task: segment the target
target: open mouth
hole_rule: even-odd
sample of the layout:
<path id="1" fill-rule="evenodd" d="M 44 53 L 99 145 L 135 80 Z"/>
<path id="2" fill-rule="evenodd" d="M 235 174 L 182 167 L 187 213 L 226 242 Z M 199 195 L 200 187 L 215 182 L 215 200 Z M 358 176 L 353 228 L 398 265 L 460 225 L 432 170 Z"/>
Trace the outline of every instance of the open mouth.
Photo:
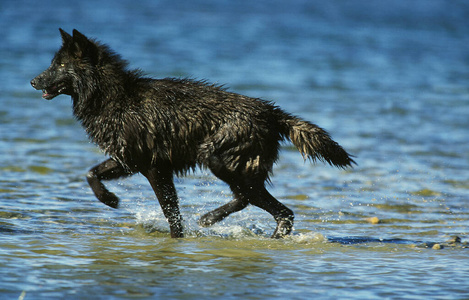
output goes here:
<path id="1" fill-rule="evenodd" d="M 46 88 L 42 90 L 43 92 L 43 93 L 42 97 L 47 100 L 50 100 L 63 93 L 66 89 L 66 87 L 62 84 L 59 83 L 58 85 L 54 85 Z"/>

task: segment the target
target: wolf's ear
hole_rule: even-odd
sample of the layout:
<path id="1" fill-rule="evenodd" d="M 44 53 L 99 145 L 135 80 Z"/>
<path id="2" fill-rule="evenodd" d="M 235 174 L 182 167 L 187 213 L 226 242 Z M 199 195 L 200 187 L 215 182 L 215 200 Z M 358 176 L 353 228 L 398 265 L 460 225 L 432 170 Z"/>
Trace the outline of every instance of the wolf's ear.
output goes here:
<path id="1" fill-rule="evenodd" d="M 60 34 L 61 32 L 62 40 L 63 45 L 67 44 L 72 41 L 72 36 L 66 32 L 61 28 L 59 28 Z"/>
<path id="2" fill-rule="evenodd" d="M 87 37 L 78 31 L 79 30 L 73 29 L 73 37 L 74 41 L 83 46 L 88 45 L 86 44 L 90 43 L 90 42 Z"/>
<path id="3" fill-rule="evenodd" d="M 74 55 L 78 58 L 85 58 L 89 59 L 94 62 L 96 61 L 98 54 L 97 55 L 98 51 L 96 44 L 91 41 L 84 35 L 75 29 L 73 31 L 73 38 L 74 45 L 73 49 Z"/>

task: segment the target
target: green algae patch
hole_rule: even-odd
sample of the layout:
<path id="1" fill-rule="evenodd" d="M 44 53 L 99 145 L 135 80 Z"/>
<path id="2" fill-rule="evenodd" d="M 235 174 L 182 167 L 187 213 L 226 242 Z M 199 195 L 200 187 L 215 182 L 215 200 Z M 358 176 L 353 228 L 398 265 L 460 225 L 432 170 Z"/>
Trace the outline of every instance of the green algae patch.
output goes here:
<path id="1" fill-rule="evenodd" d="M 41 166 L 30 166 L 28 169 L 33 172 L 38 173 L 42 175 L 44 175 L 52 173 L 53 171 L 52 169 L 47 167 Z"/>
<path id="2" fill-rule="evenodd" d="M 422 189 L 414 192 L 412 192 L 412 195 L 421 196 L 425 197 L 440 196 L 441 194 L 442 193 L 429 189 Z"/>

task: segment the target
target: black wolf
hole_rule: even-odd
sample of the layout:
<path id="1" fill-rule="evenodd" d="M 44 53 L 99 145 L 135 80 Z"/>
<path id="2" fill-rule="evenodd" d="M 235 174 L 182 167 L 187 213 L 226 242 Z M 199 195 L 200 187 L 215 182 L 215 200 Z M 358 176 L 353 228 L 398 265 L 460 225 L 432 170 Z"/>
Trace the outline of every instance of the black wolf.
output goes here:
<path id="1" fill-rule="evenodd" d="M 90 138 L 111 158 L 91 169 L 87 175 L 87 180 L 97 198 L 106 205 L 117 209 L 119 199 L 103 185 L 102 181 L 120 178 L 140 172 L 147 178 L 155 193 L 170 227 L 171 237 L 183 237 L 183 228 L 173 176 L 183 175 L 198 166 L 210 169 L 214 175 L 228 184 L 234 194 L 234 200 L 202 216 L 199 222 L 202 226 L 209 226 L 252 204 L 271 213 L 277 223 L 272 238 L 279 238 L 291 233 L 294 216 L 293 212 L 274 198 L 264 187 L 278 156 L 280 142 L 288 138 L 299 150 L 305 159 L 320 160 L 341 168 L 349 167 L 355 162 L 341 146 L 331 139 L 327 132 L 315 125 L 288 114 L 270 102 L 230 92 L 220 86 L 212 85 L 204 81 L 168 78 L 164 79 L 153 79 L 145 76 L 138 70 L 128 70 L 126 61 L 107 47 L 73 29 L 73 36 L 60 29 L 63 44 L 52 60 L 50 67 L 31 81 L 33 88 L 44 91 L 42 97 L 49 100 L 61 94 L 71 95 L 74 115 L 81 122 Z"/>

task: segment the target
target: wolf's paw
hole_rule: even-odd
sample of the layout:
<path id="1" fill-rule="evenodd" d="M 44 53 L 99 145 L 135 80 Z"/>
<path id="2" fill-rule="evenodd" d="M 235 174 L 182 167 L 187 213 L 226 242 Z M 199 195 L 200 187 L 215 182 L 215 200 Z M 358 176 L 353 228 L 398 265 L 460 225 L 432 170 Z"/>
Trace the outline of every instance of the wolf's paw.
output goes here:
<path id="1" fill-rule="evenodd" d="M 271 238 L 277 239 L 282 238 L 290 234 L 293 228 L 293 220 L 289 218 L 283 218 L 277 221 L 277 226 Z"/>
<path id="2" fill-rule="evenodd" d="M 209 212 L 201 217 L 198 221 L 199 226 L 204 227 L 209 227 L 218 222 L 217 218 L 213 214 Z"/>
<path id="3" fill-rule="evenodd" d="M 112 208 L 117 209 L 119 205 L 119 199 L 114 193 L 107 191 L 107 192 L 101 195 L 98 199 L 103 203 Z"/>

